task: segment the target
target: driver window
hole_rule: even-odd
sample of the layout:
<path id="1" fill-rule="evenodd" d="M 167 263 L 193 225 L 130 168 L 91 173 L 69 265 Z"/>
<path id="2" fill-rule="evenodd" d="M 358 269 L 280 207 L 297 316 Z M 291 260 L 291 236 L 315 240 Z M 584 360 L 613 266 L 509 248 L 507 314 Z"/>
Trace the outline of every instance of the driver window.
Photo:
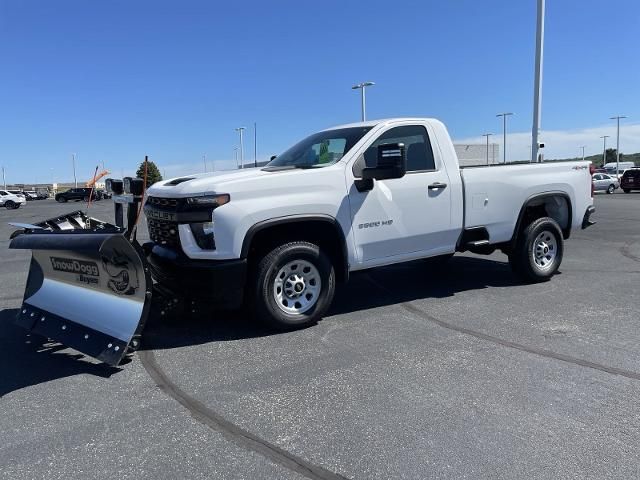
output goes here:
<path id="1" fill-rule="evenodd" d="M 379 144 L 396 143 L 404 143 L 406 151 L 407 163 L 406 173 L 414 172 L 431 171 L 435 170 L 435 162 L 430 141 L 425 127 L 417 125 L 409 125 L 392 128 L 381 135 L 356 161 L 353 166 L 353 175 L 358 178 L 361 177 L 363 168 L 368 167 L 374 167 L 377 162 L 377 148 Z"/>

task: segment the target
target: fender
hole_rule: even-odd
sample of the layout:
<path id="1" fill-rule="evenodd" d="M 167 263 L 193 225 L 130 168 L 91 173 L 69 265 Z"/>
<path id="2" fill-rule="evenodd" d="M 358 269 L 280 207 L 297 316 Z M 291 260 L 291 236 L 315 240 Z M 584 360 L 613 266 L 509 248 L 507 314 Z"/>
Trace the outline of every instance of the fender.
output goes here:
<path id="1" fill-rule="evenodd" d="M 536 200 L 552 197 L 557 197 L 559 196 L 565 199 L 568 207 L 568 224 L 566 228 L 562 229 L 564 240 L 569 238 L 573 220 L 572 204 L 569 196 L 566 192 L 560 191 L 551 191 L 542 193 L 535 194 L 527 198 L 520 210 L 511 241 L 509 243 L 514 247 L 517 237 L 517 235 L 520 230 L 525 211 L 529 204 Z"/>
<path id="2" fill-rule="evenodd" d="M 252 225 L 247 231 L 244 238 L 241 251 L 241 258 L 246 259 L 249 253 L 249 249 L 255 235 L 262 230 L 272 227 L 292 223 L 297 223 L 311 221 L 318 221 L 326 223 L 332 227 L 338 235 L 341 247 L 341 251 L 344 261 L 343 270 L 339 276 L 345 281 L 348 280 L 349 274 L 348 250 L 346 240 L 343 229 L 335 217 L 325 214 L 295 214 L 264 220 Z"/>

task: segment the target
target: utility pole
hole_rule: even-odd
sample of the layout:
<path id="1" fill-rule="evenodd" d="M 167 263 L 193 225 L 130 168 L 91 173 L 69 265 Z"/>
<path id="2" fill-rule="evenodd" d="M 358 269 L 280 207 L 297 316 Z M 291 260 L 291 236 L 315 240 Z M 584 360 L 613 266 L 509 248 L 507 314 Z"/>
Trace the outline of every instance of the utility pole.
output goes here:
<path id="1" fill-rule="evenodd" d="M 77 184 L 76 169 L 75 163 L 76 159 L 76 155 L 74 152 L 72 155 L 73 174 L 74 178 L 74 182 L 75 188 L 77 188 Z"/>
<path id="2" fill-rule="evenodd" d="M 254 122 L 254 167 L 257 167 L 257 124 L 258 123 Z"/>
<path id="3" fill-rule="evenodd" d="M 362 82 L 351 87 L 355 90 L 360 89 L 361 91 L 361 120 L 362 122 L 366 121 L 366 96 L 365 91 L 366 87 L 375 85 L 375 82 Z"/>
<path id="4" fill-rule="evenodd" d="M 538 0 L 537 5 L 536 51 L 535 62 L 533 119 L 532 136 L 531 162 L 536 163 L 538 159 L 539 139 L 538 139 L 541 122 L 542 75 L 543 65 L 544 29 L 545 4 L 545 0 Z"/>
<path id="5" fill-rule="evenodd" d="M 628 118 L 625 116 L 612 116 L 614 117 L 610 117 L 610 119 L 615 119 L 617 122 L 617 132 L 616 153 L 616 178 L 620 179 L 619 178 L 619 166 L 620 152 L 619 143 L 620 123 L 620 119 Z"/>
<path id="6" fill-rule="evenodd" d="M 606 162 L 606 139 L 609 138 L 609 135 L 605 135 L 603 136 L 599 137 L 603 139 L 603 164 L 602 162 L 603 169 Z"/>
<path id="7" fill-rule="evenodd" d="M 243 137 L 243 132 L 245 129 L 245 127 L 239 127 L 235 129 L 235 130 L 239 132 L 239 136 L 240 154 L 240 169 L 242 169 L 244 164 L 244 158 Z"/>
<path id="8" fill-rule="evenodd" d="M 489 137 L 494 134 L 490 133 L 486 133 L 481 136 L 487 137 L 486 138 L 486 162 L 488 166 L 489 164 Z"/>
<path id="9" fill-rule="evenodd" d="M 511 112 L 502 112 L 504 113 L 497 114 L 496 117 L 503 117 L 503 163 L 507 164 L 506 163 L 506 122 L 507 116 L 510 116 L 515 114 Z"/>

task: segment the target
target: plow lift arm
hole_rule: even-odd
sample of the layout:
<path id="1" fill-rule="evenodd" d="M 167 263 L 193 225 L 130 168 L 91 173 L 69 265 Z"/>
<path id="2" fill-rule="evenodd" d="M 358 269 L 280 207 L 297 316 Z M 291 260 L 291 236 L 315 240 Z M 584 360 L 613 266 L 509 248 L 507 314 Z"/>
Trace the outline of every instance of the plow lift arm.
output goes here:
<path id="1" fill-rule="evenodd" d="M 107 189 L 114 193 L 115 225 L 86 216 L 81 210 L 34 224 L 12 224 L 20 229 L 12 234 L 9 249 L 31 249 L 32 257 L 23 302 L 15 322 L 30 331 L 50 338 L 111 365 L 118 365 L 126 354 L 138 348 L 141 334 L 150 311 L 153 285 L 145 255 L 135 237 L 136 225 L 144 195 L 143 179 L 127 178 L 122 180 L 106 179 Z M 127 204 L 127 226 L 123 221 L 123 206 Z"/>

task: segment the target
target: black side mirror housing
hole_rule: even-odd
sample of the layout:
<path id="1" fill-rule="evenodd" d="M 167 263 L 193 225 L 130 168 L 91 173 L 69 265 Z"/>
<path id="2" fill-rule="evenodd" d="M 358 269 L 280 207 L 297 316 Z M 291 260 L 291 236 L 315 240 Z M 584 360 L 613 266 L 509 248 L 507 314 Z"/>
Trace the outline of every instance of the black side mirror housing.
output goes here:
<path id="1" fill-rule="evenodd" d="M 275 159 L 276 157 L 277 159 L 277 155 L 271 155 L 270 160 L 271 161 Z"/>
<path id="2" fill-rule="evenodd" d="M 387 144 L 378 145 L 377 166 L 364 168 L 362 172 L 362 180 L 381 180 L 401 178 L 406 174 L 406 149 L 404 143 L 391 143 Z"/>

